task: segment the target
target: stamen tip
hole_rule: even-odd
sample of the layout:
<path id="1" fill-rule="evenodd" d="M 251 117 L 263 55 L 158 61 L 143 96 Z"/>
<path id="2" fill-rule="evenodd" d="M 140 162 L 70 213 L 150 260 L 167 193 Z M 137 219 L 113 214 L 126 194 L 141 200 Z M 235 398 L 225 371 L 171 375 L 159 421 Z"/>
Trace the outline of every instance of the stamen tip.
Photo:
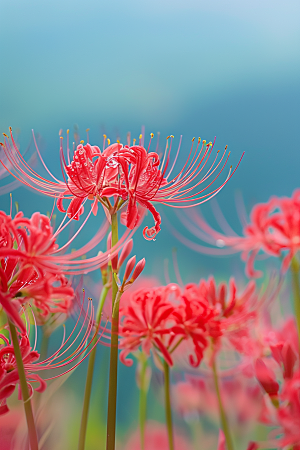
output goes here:
<path id="1" fill-rule="evenodd" d="M 84 144 L 84 140 L 82 140 L 81 139 L 80 144 Z"/>

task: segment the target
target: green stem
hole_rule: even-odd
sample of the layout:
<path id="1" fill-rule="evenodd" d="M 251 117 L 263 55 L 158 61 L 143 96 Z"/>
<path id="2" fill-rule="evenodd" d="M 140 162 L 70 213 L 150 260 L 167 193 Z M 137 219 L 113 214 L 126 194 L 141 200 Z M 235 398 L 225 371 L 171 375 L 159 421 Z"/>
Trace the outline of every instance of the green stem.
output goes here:
<path id="1" fill-rule="evenodd" d="M 168 436 L 169 446 L 169 450 L 174 450 L 173 428 L 172 423 L 172 414 L 170 396 L 170 371 L 169 366 L 165 360 L 164 361 L 164 373 L 165 395 L 165 403 L 166 421 Z"/>
<path id="2" fill-rule="evenodd" d="M 81 421 L 79 436 L 78 446 L 78 450 L 84 450 L 85 446 L 85 443 L 87 427 L 89 410 L 91 393 L 96 353 L 97 345 L 95 345 L 97 341 L 98 337 L 98 331 L 101 321 L 101 315 L 103 308 L 109 289 L 107 286 L 103 286 L 96 314 L 96 319 L 97 333 L 92 342 L 91 346 L 94 347 L 91 352 L 89 358 L 85 389 Z"/>
<path id="3" fill-rule="evenodd" d="M 295 313 L 298 332 L 299 343 L 300 345 L 300 292 L 299 273 L 299 269 L 300 269 L 298 260 L 297 259 L 295 255 L 292 259 L 291 263 L 292 281 L 293 287 L 294 307 Z"/>
<path id="4" fill-rule="evenodd" d="M 140 397 L 139 406 L 140 430 L 141 446 L 141 450 L 145 450 L 145 428 L 147 412 L 147 398 L 148 384 L 146 379 L 148 362 L 143 353 L 142 355 L 141 367 L 140 378 Z"/>
<path id="5" fill-rule="evenodd" d="M 225 436 L 226 442 L 227 450 L 234 450 L 233 443 L 230 432 L 228 422 L 223 405 L 220 391 L 218 378 L 216 364 L 214 360 L 212 367 L 215 388 L 218 400 L 220 416 L 221 424 Z"/>
<path id="6" fill-rule="evenodd" d="M 109 390 L 108 395 L 107 429 L 107 433 L 106 450 L 114 450 L 115 448 L 116 415 L 117 393 L 117 380 L 118 358 L 118 342 L 119 320 L 119 302 L 121 294 L 120 292 L 117 298 L 118 288 L 113 272 L 112 277 L 112 312 L 111 335 L 110 358 Z M 118 223 L 117 214 L 112 214 L 112 247 L 118 243 Z"/>
<path id="7" fill-rule="evenodd" d="M 19 378 L 21 389 L 24 407 L 27 424 L 29 441 L 30 442 L 31 450 L 38 450 L 38 442 L 31 402 L 27 383 L 25 371 L 20 348 L 16 329 L 12 322 L 8 320 L 9 324 L 10 332 L 13 344 Z"/>

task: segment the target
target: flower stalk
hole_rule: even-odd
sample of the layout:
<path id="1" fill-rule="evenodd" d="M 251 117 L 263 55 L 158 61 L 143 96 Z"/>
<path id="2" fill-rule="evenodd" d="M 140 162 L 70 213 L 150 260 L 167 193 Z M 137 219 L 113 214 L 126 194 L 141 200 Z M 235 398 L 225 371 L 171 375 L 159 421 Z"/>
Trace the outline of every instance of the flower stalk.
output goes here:
<path id="1" fill-rule="evenodd" d="M 228 422 L 222 401 L 220 390 L 218 377 L 216 363 L 217 362 L 213 361 L 212 369 L 213 373 L 213 377 L 218 401 L 220 417 L 221 424 L 225 437 L 226 442 L 227 450 L 234 450 L 233 443 L 229 428 Z"/>
<path id="2" fill-rule="evenodd" d="M 119 335 L 118 337 L 119 327 L 119 302 L 122 292 L 118 292 L 118 286 L 116 280 L 117 271 L 113 271 L 112 278 L 112 312 L 111 335 L 110 360 L 109 386 L 108 399 L 107 426 L 107 433 L 106 450 L 114 450 L 115 448 L 116 415 L 117 391 L 117 381 L 118 359 L 118 343 Z M 118 219 L 116 213 L 111 216 L 112 222 L 111 229 L 112 227 L 112 247 L 118 243 Z"/>
<path id="3" fill-rule="evenodd" d="M 141 366 L 140 377 L 140 389 L 139 410 L 140 428 L 141 450 L 145 450 L 145 429 L 147 413 L 147 393 L 148 389 L 147 374 L 148 361 L 146 356 L 142 353 L 140 362 Z"/>
<path id="4" fill-rule="evenodd" d="M 172 414 L 170 396 L 170 369 L 168 364 L 164 359 L 163 365 L 164 369 L 165 401 L 166 422 L 168 435 L 169 446 L 169 450 L 174 450 L 173 426 L 172 423 Z"/>
<path id="5" fill-rule="evenodd" d="M 30 444 L 31 450 L 38 450 L 38 441 L 34 418 L 26 377 L 25 371 L 20 348 L 16 329 L 13 323 L 8 319 L 11 337 L 13 344 L 15 356 L 19 377 L 24 407 L 27 424 L 28 432 L 28 436 Z"/>
<path id="6" fill-rule="evenodd" d="M 293 290 L 294 308 L 297 326 L 298 332 L 299 344 L 300 346 L 300 284 L 299 279 L 300 265 L 295 255 L 292 259 L 291 263 L 291 267 L 292 279 Z"/>
<path id="7" fill-rule="evenodd" d="M 81 421 L 80 429 L 78 446 L 78 450 L 84 450 L 85 446 L 85 443 L 87 427 L 90 402 L 94 370 L 96 353 L 97 346 L 96 344 L 98 337 L 97 333 L 92 343 L 93 350 L 91 352 L 89 358 L 87 374 L 85 389 L 83 405 Z M 109 289 L 105 284 L 102 289 L 96 314 L 96 326 L 98 331 L 101 321 L 101 316 L 103 308 Z"/>

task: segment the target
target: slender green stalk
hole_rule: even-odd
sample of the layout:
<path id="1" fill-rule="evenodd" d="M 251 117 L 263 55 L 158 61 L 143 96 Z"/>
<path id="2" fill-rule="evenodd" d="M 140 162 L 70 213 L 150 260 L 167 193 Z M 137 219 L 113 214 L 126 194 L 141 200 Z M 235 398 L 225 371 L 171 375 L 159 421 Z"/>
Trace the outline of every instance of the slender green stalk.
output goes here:
<path id="1" fill-rule="evenodd" d="M 89 357 L 88 367 L 86 381 L 84 397 L 80 429 L 78 445 L 78 450 L 84 450 L 85 444 L 86 435 L 91 394 L 94 369 L 96 353 L 97 346 L 95 345 L 98 339 L 98 335 L 96 335 L 93 340 L 91 346 L 95 346 L 92 350 Z M 103 286 L 96 314 L 96 320 L 97 332 L 100 325 L 101 319 L 101 315 L 105 300 L 109 290 L 109 287 Z"/>
<path id="2" fill-rule="evenodd" d="M 115 448 L 116 415 L 117 393 L 117 381 L 118 359 L 118 342 L 119 320 L 119 306 L 120 294 L 117 298 L 118 288 L 113 272 L 112 281 L 112 314 L 111 335 L 110 358 L 109 390 L 108 395 L 107 429 L 107 433 L 106 450 L 114 450 Z M 112 215 L 112 247 L 118 243 L 118 224 L 117 213 Z"/>
<path id="3" fill-rule="evenodd" d="M 220 391 L 218 378 L 216 364 L 214 360 L 212 368 L 215 387 L 218 400 L 220 416 L 221 424 L 225 436 L 226 442 L 227 450 L 234 450 L 232 438 L 230 432 L 228 422 L 223 405 Z"/>
<path id="4" fill-rule="evenodd" d="M 300 268 L 299 263 L 295 255 L 292 259 L 291 263 L 292 281 L 293 286 L 294 308 L 295 314 L 298 332 L 299 343 L 300 345 L 300 289 L 299 274 Z"/>
<path id="5" fill-rule="evenodd" d="M 147 393 L 148 389 L 147 376 L 147 369 L 148 363 L 147 359 L 143 353 L 142 355 L 141 365 L 140 380 L 140 391 L 139 408 L 140 430 L 141 446 L 141 450 L 145 450 L 145 428 L 147 412 Z"/>
<path id="6" fill-rule="evenodd" d="M 8 321 L 9 323 L 10 332 L 13 344 L 14 350 L 17 366 L 22 395 L 25 413 L 27 424 L 28 434 L 31 450 L 38 450 L 38 441 L 34 418 L 31 403 L 25 372 L 20 348 L 16 329 L 9 319 Z"/>
<path id="7" fill-rule="evenodd" d="M 169 366 L 165 360 L 164 361 L 164 374 L 165 396 L 165 403 L 166 421 L 168 436 L 169 446 L 169 450 L 174 450 L 173 428 L 172 423 L 172 414 L 170 396 L 170 371 Z"/>

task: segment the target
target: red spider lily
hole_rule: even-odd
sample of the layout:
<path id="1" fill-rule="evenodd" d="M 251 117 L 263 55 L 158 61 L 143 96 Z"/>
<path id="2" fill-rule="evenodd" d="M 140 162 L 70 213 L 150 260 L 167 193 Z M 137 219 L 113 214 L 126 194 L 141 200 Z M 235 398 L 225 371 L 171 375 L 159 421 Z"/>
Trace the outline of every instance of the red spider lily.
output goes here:
<path id="1" fill-rule="evenodd" d="M 155 354 L 161 355 L 169 365 L 173 365 L 172 353 L 178 346 L 184 340 L 192 343 L 194 354 L 190 354 L 190 364 L 195 367 L 199 365 L 203 357 L 203 353 L 208 344 L 209 335 L 218 336 L 218 324 L 214 311 L 203 298 L 192 298 L 187 289 L 183 294 L 177 284 L 169 284 L 168 286 L 150 289 L 143 289 L 134 293 L 127 306 L 122 310 L 123 322 L 120 333 L 122 337 L 120 345 L 123 349 L 120 355 L 122 362 L 126 363 L 127 355 L 142 346 L 142 349 L 148 356 L 151 348 Z"/>
<path id="2" fill-rule="evenodd" d="M 266 203 L 258 204 L 253 207 L 250 216 L 250 222 L 248 225 L 243 218 L 243 236 L 238 236 L 229 226 L 219 211 L 219 216 L 223 223 L 221 224 L 227 234 L 219 232 L 210 227 L 200 214 L 193 213 L 189 219 L 180 216 L 180 219 L 193 234 L 209 244 L 221 247 L 229 247 L 222 249 L 216 249 L 199 245 L 182 236 L 172 226 L 172 230 L 176 237 L 191 248 L 202 253 L 215 254 L 228 254 L 236 252 L 242 252 L 242 259 L 246 261 L 246 272 L 249 277 L 258 277 L 262 273 L 254 269 L 254 261 L 260 251 L 262 251 L 268 255 L 279 257 L 282 253 L 285 254 L 282 264 L 283 271 L 286 271 L 292 258 L 300 249 L 300 190 L 298 189 L 293 194 L 291 198 L 280 197 L 273 197 Z"/>
<path id="3" fill-rule="evenodd" d="M 0 212 L 1 235 L 0 246 L 0 302 L 7 315 L 25 333 L 25 325 L 20 316 L 19 311 L 21 305 L 32 299 L 37 311 L 41 316 L 46 317 L 51 313 L 60 312 L 67 313 L 70 307 L 71 301 L 74 296 L 73 290 L 65 277 L 58 267 L 49 267 L 47 257 L 57 250 L 58 246 L 55 241 L 50 224 L 49 218 L 36 213 L 29 219 L 25 219 L 21 212 L 13 219 Z"/>
<path id="4" fill-rule="evenodd" d="M 214 312 L 205 301 L 203 301 L 199 298 L 195 299 L 191 299 L 187 292 L 184 292 L 181 298 L 181 302 L 174 311 L 173 314 L 175 320 L 175 324 L 172 328 L 172 336 L 170 339 L 170 345 L 174 339 L 180 337 L 183 339 L 192 339 L 196 360 L 192 354 L 189 357 L 190 364 L 194 367 L 198 367 L 203 357 L 203 352 L 208 345 L 208 341 L 207 339 L 208 335 L 207 331 L 210 326 L 211 332 L 213 328 L 212 334 L 215 336 L 219 336 L 218 328 L 218 324 L 215 318 Z"/>
<path id="5" fill-rule="evenodd" d="M 90 353 L 93 348 L 101 337 L 101 334 L 93 344 L 95 335 L 99 332 L 94 329 L 94 309 L 90 300 L 86 313 L 83 309 L 83 302 L 76 322 L 69 336 L 65 339 L 65 329 L 62 342 L 58 349 L 49 357 L 42 361 L 39 361 L 40 354 L 35 350 L 37 339 L 35 336 L 35 341 L 34 348 L 31 347 L 28 336 L 31 329 L 26 330 L 25 334 L 18 334 L 19 342 L 26 376 L 30 394 L 33 395 L 33 389 L 31 383 L 38 382 L 39 386 L 34 388 L 37 392 L 43 392 L 46 388 L 46 381 L 59 377 L 75 369 Z M 0 415 L 8 412 L 6 401 L 14 391 L 15 387 L 19 384 L 19 379 L 15 357 L 14 349 L 7 337 L 2 334 L 0 336 Z M 56 375 L 42 379 L 37 373 L 46 371 L 55 371 Z M 19 399 L 22 393 L 19 388 Z M 83 314 L 83 320 L 80 319 Z M 37 333 L 35 326 L 35 334 Z M 70 365 L 72 366 L 65 370 Z"/>
<path id="6" fill-rule="evenodd" d="M 61 161 L 65 172 L 64 181 L 57 180 L 47 168 L 36 145 L 37 152 L 43 164 L 52 180 L 47 180 L 36 173 L 26 162 L 19 151 L 15 143 L 10 129 L 11 143 L 5 134 L 5 142 L 2 146 L 6 158 L 14 169 L 10 171 L 14 177 L 24 184 L 48 196 L 59 197 L 57 204 L 59 210 L 64 212 L 63 199 L 71 200 L 67 210 L 68 217 L 78 220 L 83 211 L 83 205 L 87 199 L 93 200 L 92 211 L 96 214 L 99 201 L 103 206 L 105 211 L 110 215 L 127 204 L 126 212 L 121 216 L 129 229 L 136 227 L 141 217 L 137 204 L 150 211 L 154 219 L 155 225 L 150 229 L 144 228 L 144 237 L 152 240 L 160 230 L 161 218 L 152 203 L 157 202 L 177 208 L 185 208 L 195 206 L 207 201 L 218 193 L 233 174 L 230 168 L 227 178 L 216 188 L 205 194 L 206 189 L 210 189 L 212 185 L 222 172 L 228 160 L 227 147 L 220 158 L 218 151 L 210 167 L 208 163 L 214 144 L 199 140 L 195 150 L 191 147 L 187 160 L 182 169 L 173 177 L 173 172 L 180 148 L 180 144 L 171 168 L 169 169 L 170 154 L 172 142 L 168 150 L 168 141 L 162 161 L 156 152 L 149 152 L 150 144 L 147 150 L 140 145 L 124 145 L 117 143 L 109 146 L 100 151 L 99 147 L 88 144 L 78 146 L 71 161 L 69 145 L 69 133 L 67 141 L 67 162 L 65 159 L 61 139 Z M 115 201 L 114 207 L 110 202 L 109 197 L 114 197 Z M 201 185 L 207 182 L 206 186 L 201 189 Z M 2 165 L 8 169 L 2 160 Z"/>
<path id="7" fill-rule="evenodd" d="M 123 311 L 123 323 L 119 330 L 122 337 L 119 348 L 123 349 L 120 354 L 120 358 L 123 363 L 127 365 L 132 365 L 132 360 L 126 360 L 128 354 L 138 349 L 141 345 L 144 352 L 149 356 L 151 348 L 154 351 L 158 350 L 171 366 L 173 362 L 167 347 L 167 342 L 170 335 L 172 322 L 172 314 L 175 306 L 168 301 L 168 297 L 170 293 L 177 290 L 177 285 L 168 285 L 170 286 L 153 289 L 146 289 L 135 292 L 132 296 L 131 300 Z"/>
<path id="8" fill-rule="evenodd" d="M 7 338 L 2 334 L 0 334 L 0 340 L 2 340 L 3 344 L 0 343 L 0 415 L 9 412 L 6 401 L 11 396 L 14 391 L 16 386 L 19 382 L 19 378 L 14 349 Z M 19 340 L 19 344 L 24 366 L 26 367 L 39 359 L 39 353 L 32 350 L 27 335 L 22 335 Z M 38 382 L 39 386 L 34 389 L 38 392 L 42 392 L 46 389 L 46 384 L 37 374 L 31 373 L 27 370 L 25 371 L 30 395 L 34 392 L 30 382 Z M 22 395 L 19 389 L 19 397 Z"/>
<path id="9" fill-rule="evenodd" d="M 78 260 L 74 258 L 80 258 L 85 252 L 94 247 L 104 235 L 106 228 L 100 229 L 92 240 L 80 249 L 70 254 L 64 254 L 64 250 L 73 239 L 74 235 L 64 247 L 59 248 L 55 240 L 62 227 L 54 234 L 49 218 L 38 213 L 34 213 L 30 219 L 25 218 L 21 212 L 13 218 L 0 211 L 0 303 L 10 318 L 21 330 L 25 332 L 24 324 L 19 315 L 20 305 L 32 299 L 38 316 L 45 319 L 50 313 L 67 312 L 69 308 L 74 293 L 66 278 L 64 273 L 75 273 L 83 270 L 87 272 L 96 268 L 102 263 L 107 262 L 126 241 L 126 232 L 116 248 L 95 257 L 83 260 Z"/>
<path id="10" fill-rule="evenodd" d="M 220 339 L 223 336 L 227 338 L 237 351 L 242 353 L 245 351 L 244 346 L 244 338 L 249 337 L 249 325 L 257 316 L 258 297 L 255 291 L 255 284 L 253 281 L 249 282 L 242 293 L 238 294 L 235 280 L 231 278 L 228 284 L 220 283 L 218 287 L 213 277 L 210 277 L 208 281 L 204 280 L 200 281 L 199 285 L 194 284 L 190 284 L 185 287 L 184 295 L 188 304 L 198 304 L 207 310 L 206 323 L 207 334 L 213 338 L 214 347 L 214 351 L 217 351 L 221 344 Z"/>

